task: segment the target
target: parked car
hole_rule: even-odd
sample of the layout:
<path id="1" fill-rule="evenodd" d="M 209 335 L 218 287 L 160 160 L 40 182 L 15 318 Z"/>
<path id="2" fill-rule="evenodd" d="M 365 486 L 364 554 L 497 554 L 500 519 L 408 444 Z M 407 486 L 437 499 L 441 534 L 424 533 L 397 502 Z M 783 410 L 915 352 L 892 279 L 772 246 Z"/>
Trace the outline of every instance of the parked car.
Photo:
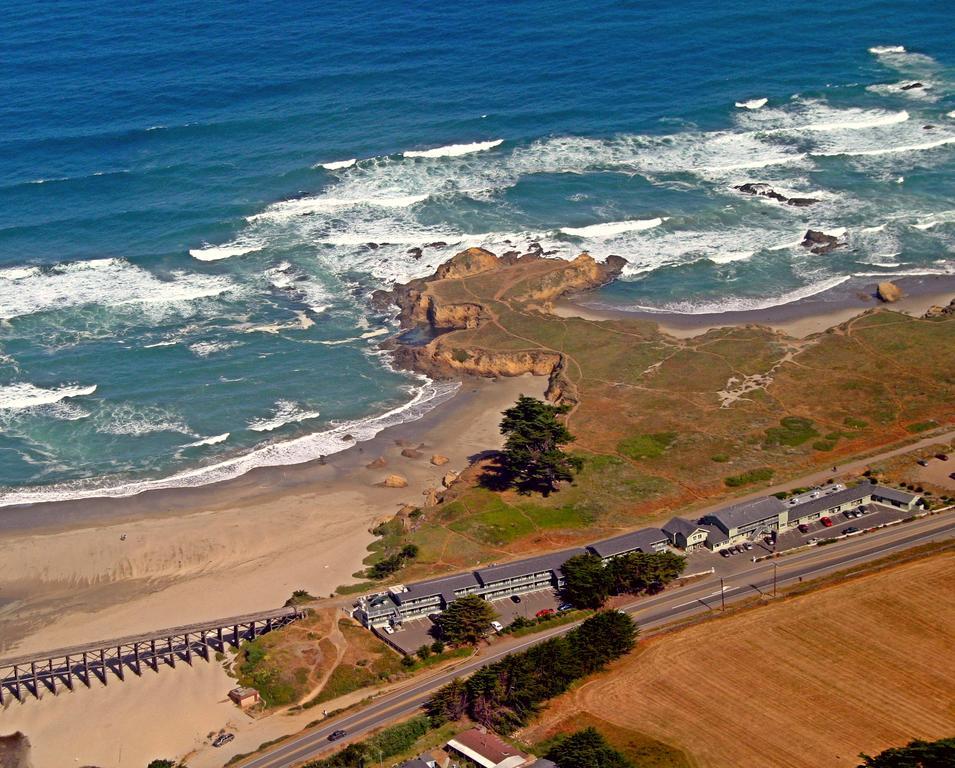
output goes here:
<path id="1" fill-rule="evenodd" d="M 222 733 L 212 742 L 212 746 L 216 748 L 220 747 L 230 742 L 235 738 L 233 733 Z"/>
<path id="2" fill-rule="evenodd" d="M 521 603 L 521 599 L 520 596 L 516 595 L 512 595 L 511 594 L 510 599 L 513 603 L 517 604 Z"/>
<path id="3" fill-rule="evenodd" d="M 917 462 L 918 465 L 923 466 L 923 467 L 928 466 L 928 460 L 924 459 L 918 459 Z"/>
<path id="4" fill-rule="evenodd" d="M 749 542 L 745 542 L 743 545 L 744 549 L 748 551 L 753 549 L 753 545 Z"/>
<path id="5" fill-rule="evenodd" d="M 819 537 L 812 537 L 807 540 L 807 543 L 812 544 L 814 544 L 819 541 Z"/>
<path id="6" fill-rule="evenodd" d="M 725 558 L 726 558 L 730 557 L 731 553 L 728 549 L 724 549 L 720 550 L 720 555 Z"/>
<path id="7" fill-rule="evenodd" d="M 570 611 L 575 609 L 574 604 L 567 602 L 558 605 L 558 611 Z"/>
<path id="8" fill-rule="evenodd" d="M 947 461 L 949 460 L 949 456 L 947 454 L 943 453 L 938 453 L 934 456 L 938 459 L 942 461 Z"/>
<path id="9" fill-rule="evenodd" d="M 823 517 L 819 520 L 823 526 L 828 528 L 833 526 L 833 521 L 828 517 Z"/>
<path id="10" fill-rule="evenodd" d="M 854 510 L 846 510 L 841 514 L 847 519 L 851 519 L 853 518 L 855 513 Z"/>
<path id="11" fill-rule="evenodd" d="M 799 524 L 798 527 L 799 532 L 804 533 L 802 534 L 808 533 L 810 530 L 810 526 L 804 523 L 803 524 Z"/>
<path id="12" fill-rule="evenodd" d="M 495 633 L 499 633 L 503 631 L 503 625 L 498 621 L 492 621 L 491 626 Z"/>
<path id="13" fill-rule="evenodd" d="M 327 736 L 328 741 L 335 741 L 339 740 L 347 735 L 346 730 L 342 729 L 337 729 Z"/>
<path id="14" fill-rule="evenodd" d="M 857 527 L 853 526 L 849 526 L 842 530 L 843 535 L 844 534 L 850 534 L 858 532 L 859 530 Z"/>
<path id="15" fill-rule="evenodd" d="M 535 617 L 539 619 L 544 618 L 551 616 L 555 614 L 555 610 L 551 608 L 546 608 L 540 610 L 536 612 Z"/>
<path id="16" fill-rule="evenodd" d="M 395 631 L 393 627 L 389 625 L 383 625 L 383 630 L 386 634 L 390 635 L 394 634 Z"/>

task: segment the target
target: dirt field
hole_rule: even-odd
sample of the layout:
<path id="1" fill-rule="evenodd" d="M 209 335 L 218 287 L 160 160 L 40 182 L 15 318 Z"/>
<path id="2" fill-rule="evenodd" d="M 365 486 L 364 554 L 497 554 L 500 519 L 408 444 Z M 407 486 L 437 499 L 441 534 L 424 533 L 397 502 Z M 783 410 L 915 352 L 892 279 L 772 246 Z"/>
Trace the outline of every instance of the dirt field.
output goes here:
<path id="1" fill-rule="evenodd" d="M 725 620 L 708 622 L 644 642 L 641 651 L 616 664 L 606 673 L 556 701 L 522 737 L 535 741 L 547 738 L 566 719 L 583 712 L 664 742 L 683 752 L 699 767 L 782 766 L 793 768 L 858 765 L 859 752 L 874 754 L 889 746 L 903 744 L 914 738 L 935 739 L 955 733 L 955 554 L 947 553 L 749 611 Z"/>

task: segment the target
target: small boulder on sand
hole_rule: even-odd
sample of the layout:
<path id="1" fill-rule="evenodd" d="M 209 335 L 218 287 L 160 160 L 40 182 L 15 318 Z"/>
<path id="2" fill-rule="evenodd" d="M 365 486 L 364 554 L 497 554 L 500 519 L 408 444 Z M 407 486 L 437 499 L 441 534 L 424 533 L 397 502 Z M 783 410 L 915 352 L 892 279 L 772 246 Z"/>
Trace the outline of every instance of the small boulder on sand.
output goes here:
<path id="1" fill-rule="evenodd" d="M 446 473 L 442 479 L 442 483 L 445 488 L 450 488 L 452 484 L 456 481 L 458 477 L 458 472 L 450 471 Z"/>
<path id="2" fill-rule="evenodd" d="M 417 459 L 422 456 L 421 452 L 416 449 L 412 448 L 404 448 L 401 452 L 401 456 L 412 459 Z"/>
<path id="3" fill-rule="evenodd" d="M 436 454 L 431 457 L 430 462 L 433 465 L 438 466 L 442 466 L 449 463 L 449 458 L 441 455 Z"/>
<path id="4" fill-rule="evenodd" d="M 387 461 L 384 456 L 380 456 L 375 459 L 366 465 L 366 468 L 371 469 L 379 469 L 383 468 L 387 465 Z"/>
<path id="5" fill-rule="evenodd" d="M 426 506 L 434 506 L 438 504 L 438 489 L 433 487 L 429 487 L 421 494 L 426 497 L 425 502 Z"/>
<path id="6" fill-rule="evenodd" d="M 402 476 L 395 474 L 391 474 L 386 477 L 382 484 L 386 487 L 393 488 L 404 488 L 408 486 L 408 481 Z"/>
<path id="7" fill-rule="evenodd" d="M 877 291 L 877 295 L 880 300 L 887 303 L 891 303 L 899 300 L 902 296 L 902 291 L 898 286 L 891 282 L 883 282 L 878 284 Z"/>

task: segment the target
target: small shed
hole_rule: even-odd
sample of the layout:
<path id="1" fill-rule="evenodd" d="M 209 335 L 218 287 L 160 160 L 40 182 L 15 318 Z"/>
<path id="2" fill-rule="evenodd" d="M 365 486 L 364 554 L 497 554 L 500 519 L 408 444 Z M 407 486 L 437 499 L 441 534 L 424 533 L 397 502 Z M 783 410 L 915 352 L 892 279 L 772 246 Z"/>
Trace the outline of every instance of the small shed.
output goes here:
<path id="1" fill-rule="evenodd" d="M 231 700 L 242 709 L 247 709 L 261 702 L 261 697 L 259 693 L 256 689 L 249 687 L 238 687 L 231 690 L 228 695 Z"/>

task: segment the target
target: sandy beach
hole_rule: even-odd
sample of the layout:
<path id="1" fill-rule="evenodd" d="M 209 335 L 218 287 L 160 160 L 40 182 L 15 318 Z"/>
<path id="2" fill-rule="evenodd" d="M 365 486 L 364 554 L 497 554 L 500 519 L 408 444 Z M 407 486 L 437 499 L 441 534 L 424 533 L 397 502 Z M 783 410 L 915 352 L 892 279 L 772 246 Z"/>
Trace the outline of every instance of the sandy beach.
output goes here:
<path id="1" fill-rule="evenodd" d="M 0 538 L 4 551 L 17 553 L 0 563 L 0 636 L 5 657 L 280 606 L 296 588 L 327 597 L 339 586 L 351 582 L 367 552 L 375 522 L 392 516 L 402 504 L 421 504 L 426 488 L 438 486 L 445 471 L 463 469 L 473 455 L 500 446 L 499 414 L 522 393 L 541 396 L 547 382 L 542 378 L 522 378 L 466 381 L 452 400 L 421 419 L 386 430 L 373 439 L 328 459 L 327 463 L 258 471 L 219 486 L 150 493 L 130 499 L 90 501 L 11 510 Z M 52 765 L 54 756 L 77 755 L 81 764 L 140 767 L 156 756 L 184 754 L 200 744 L 207 734 L 245 716 L 223 701 L 233 684 L 217 664 L 197 664 L 193 670 L 181 667 L 95 690 L 80 689 L 52 700 L 8 703 L 0 713 L 0 733 L 22 730 L 32 741 L 35 766 Z M 75 729 L 95 711 L 98 720 L 96 741 L 82 744 Z M 407 478 L 407 488 L 381 488 L 379 484 L 391 472 Z M 422 457 L 414 460 L 400 455 L 403 446 L 421 447 Z M 449 463 L 438 468 L 428 461 L 433 453 L 449 457 Z M 367 463 L 384 456 L 386 467 L 368 470 Z M 174 720 L 163 715 L 166 707 L 177 710 Z"/>
<path id="2" fill-rule="evenodd" d="M 580 317 L 593 320 L 602 320 L 628 318 L 654 321 L 666 333 L 681 338 L 697 336 L 715 328 L 731 326 L 756 325 L 768 326 L 795 338 L 803 338 L 826 330 L 871 309 L 882 307 L 914 316 L 922 316 L 931 305 L 947 305 L 955 295 L 955 275 L 901 277 L 893 281 L 903 290 L 903 298 L 890 304 L 882 302 L 875 296 L 876 282 L 855 282 L 806 299 L 765 309 L 727 312 L 715 314 L 684 314 L 673 312 L 627 311 L 596 303 L 592 295 L 570 297 L 556 303 L 552 312 L 563 317 Z"/>

